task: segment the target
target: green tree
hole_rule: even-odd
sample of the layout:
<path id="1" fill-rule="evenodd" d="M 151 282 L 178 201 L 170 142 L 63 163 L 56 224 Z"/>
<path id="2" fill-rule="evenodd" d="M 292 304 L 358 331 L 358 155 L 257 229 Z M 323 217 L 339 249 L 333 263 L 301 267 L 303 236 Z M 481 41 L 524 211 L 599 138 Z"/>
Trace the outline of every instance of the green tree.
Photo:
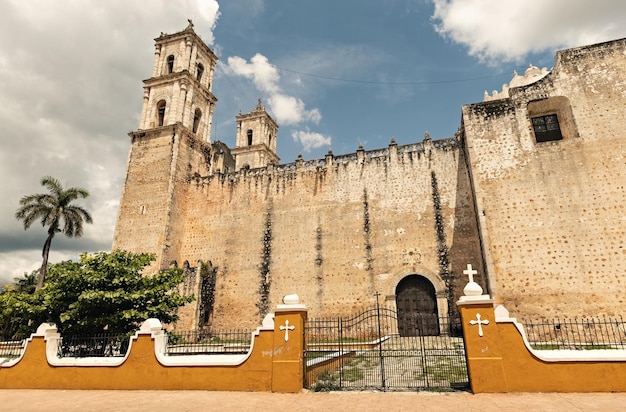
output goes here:
<path id="1" fill-rule="evenodd" d="M 192 301 L 194 296 L 183 296 L 174 289 L 185 279 L 182 270 L 174 268 L 149 276 L 143 276 L 141 271 L 154 260 L 154 255 L 144 254 L 135 254 L 124 251 L 115 251 L 110 253 L 82 254 L 79 262 L 66 261 L 50 265 L 48 272 L 48 278 L 44 286 L 34 294 L 29 311 L 38 326 L 42 322 L 55 323 L 60 331 L 65 334 L 83 334 L 105 332 L 123 334 L 136 330 L 147 318 L 157 318 L 166 323 L 172 323 L 177 320 L 176 309 Z"/>
<path id="2" fill-rule="evenodd" d="M 48 227 L 48 234 L 42 250 L 42 265 L 37 279 L 36 290 L 41 289 L 47 273 L 48 257 L 52 240 L 56 233 L 60 232 L 71 238 L 83 236 L 83 222 L 92 223 L 92 216 L 84 209 L 71 203 L 76 199 L 89 197 L 89 193 L 86 189 L 73 187 L 66 188 L 55 178 L 47 176 L 41 179 L 41 185 L 47 188 L 49 193 L 28 195 L 23 197 L 20 201 L 20 206 L 15 214 L 16 219 L 23 221 L 25 231 L 33 222 L 39 219 L 44 227 Z"/>
<path id="3" fill-rule="evenodd" d="M 34 291 L 38 271 L 36 270 L 29 274 L 25 272 L 22 277 L 15 277 L 14 282 L 5 284 L 2 291 L 0 291 L 0 340 L 20 340 L 27 336 L 32 330 L 29 326 L 29 310 L 32 306 L 32 295 Z"/>
<path id="4" fill-rule="evenodd" d="M 0 340 L 21 340 L 27 337 L 36 327 L 29 320 L 31 315 L 30 312 L 33 306 L 32 295 L 25 292 L 19 292 L 12 289 L 0 294 Z"/>

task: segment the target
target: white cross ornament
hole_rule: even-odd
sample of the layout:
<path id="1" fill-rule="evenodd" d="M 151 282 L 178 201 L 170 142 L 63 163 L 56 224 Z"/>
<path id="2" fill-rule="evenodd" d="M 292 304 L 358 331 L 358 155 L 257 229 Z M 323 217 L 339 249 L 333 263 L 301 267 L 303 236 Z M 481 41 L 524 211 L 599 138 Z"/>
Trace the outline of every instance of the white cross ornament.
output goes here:
<path id="1" fill-rule="evenodd" d="M 289 330 L 294 330 L 295 328 L 295 326 L 291 325 L 290 327 L 289 322 L 289 320 L 287 320 L 286 319 L 284 327 L 282 324 L 279 328 L 282 332 L 283 329 L 285 331 L 285 335 L 284 339 L 286 343 L 289 339 L 289 337 L 288 334 Z"/>
<path id="2" fill-rule="evenodd" d="M 472 268 L 471 264 L 467 264 L 467 269 L 463 270 L 463 274 L 468 275 L 469 281 L 463 290 L 465 296 L 478 296 L 482 295 L 483 290 L 479 284 L 474 281 L 474 275 L 478 274 L 478 271 Z"/>
<path id="3" fill-rule="evenodd" d="M 468 263 L 467 268 L 468 269 L 463 270 L 463 274 L 468 275 L 469 280 L 470 284 L 472 282 L 474 282 L 473 276 L 477 274 L 479 272 L 476 270 L 472 269 L 472 265 Z"/>
<path id="4" fill-rule="evenodd" d="M 490 323 L 489 320 L 485 319 L 486 320 L 481 320 L 481 316 L 478 312 L 476 315 L 476 320 L 470 320 L 469 324 L 474 325 L 478 325 L 478 333 L 479 337 L 483 337 L 483 332 L 482 325 L 487 325 Z"/>

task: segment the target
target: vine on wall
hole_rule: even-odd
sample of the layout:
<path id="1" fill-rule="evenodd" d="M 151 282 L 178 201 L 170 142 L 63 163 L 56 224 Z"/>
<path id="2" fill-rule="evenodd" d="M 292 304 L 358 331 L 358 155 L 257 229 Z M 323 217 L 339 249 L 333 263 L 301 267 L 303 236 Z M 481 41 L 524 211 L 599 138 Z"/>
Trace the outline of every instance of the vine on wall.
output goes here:
<path id="1" fill-rule="evenodd" d="M 434 209 L 435 225 L 437 240 L 437 251 L 439 270 L 439 274 L 446 286 L 446 295 L 448 302 L 448 314 L 451 315 L 454 310 L 454 300 L 452 288 L 452 274 L 450 270 L 449 255 L 449 249 L 446 243 L 446 240 L 444 224 L 441 207 L 441 203 L 436 174 L 433 170 L 431 173 L 431 179 L 432 193 Z"/>
<path id="2" fill-rule="evenodd" d="M 260 284 L 259 289 L 259 300 L 256 305 L 261 319 L 269 312 L 269 299 L 271 283 L 271 275 L 270 271 L 271 267 L 272 239 L 272 206 L 271 203 L 266 214 L 265 227 L 263 237 L 263 245 L 261 259 L 261 263 L 259 267 Z"/>
<path id="3" fill-rule="evenodd" d="M 218 268 L 213 266 L 211 261 L 206 262 L 202 262 L 200 268 L 200 277 L 199 310 L 199 328 L 210 326 L 210 324 L 213 313 L 215 301 L 215 294 L 216 276 Z"/>
<path id="4" fill-rule="evenodd" d="M 367 264 L 366 269 L 370 276 L 370 284 L 372 289 L 374 289 L 373 258 L 372 254 L 371 233 L 371 226 L 369 208 L 369 204 L 367 190 L 364 188 L 363 201 L 364 213 L 363 217 L 364 221 L 363 226 L 364 229 L 366 261 Z"/>
<path id="5" fill-rule="evenodd" d="M 323 262 L 322 247 L 322 237 L 323 233 L 321 225 L 318 224 L 316 231 L 316 255 L 315 264 L 317 268 L 317 272 L 316 277 L 318 289 L 317 293 L 318 299 L 321 302 L 323 299 L 323 270 L 322 266 Z"/>

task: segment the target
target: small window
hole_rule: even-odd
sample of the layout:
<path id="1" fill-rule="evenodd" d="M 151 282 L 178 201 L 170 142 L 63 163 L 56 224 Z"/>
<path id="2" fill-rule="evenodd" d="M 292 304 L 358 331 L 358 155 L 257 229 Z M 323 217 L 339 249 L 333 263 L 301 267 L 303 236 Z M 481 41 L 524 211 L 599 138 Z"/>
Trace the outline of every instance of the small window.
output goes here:
<path id="1" fill-rule="evenodd" d="M 551 115 L 540 116 L 532 118 L 532 122 L 536 140 L 538 142 L 543 142 L 561 140 L 563 139 L 559 125 L 558 118 L 556 114 L 549 114 Z"/>
<path id="2" fill-rule="evenodd" d="M 247 132 L 248 146 L 251 146 L 253 141 L 253 132 L 250 128 Z"/>
<path id="3" fill-rule="evenodd" d="M 198 127 L 201 119 L 202 113 L 200 109 L 196 109 L 194 114 L 193 125 L 192 129 L 193 133 L 197 133 Z"/>
<path id="4" fill-rule="evenodd" d="M 173 73 L 174 69 L 174 59 L 175 59 L 173 55 L 169 55 L 167 59 L 167 66 L 168 74 Z"/>
<path id="5" fill-rule="evenodd" d="M 197 81 L 201 81 L 202 76 L 204 71 L 204 66 L 200 63 L 197 64 L 196 77 Z"/>
<path id="6" fill-rule="evenodd" d="M 157 123 L 159 127 L 163 126 L 164 124 L 165 113 L 166 105 L 166 101 L 162 100 L 158 102 L 157 107 Z"/>

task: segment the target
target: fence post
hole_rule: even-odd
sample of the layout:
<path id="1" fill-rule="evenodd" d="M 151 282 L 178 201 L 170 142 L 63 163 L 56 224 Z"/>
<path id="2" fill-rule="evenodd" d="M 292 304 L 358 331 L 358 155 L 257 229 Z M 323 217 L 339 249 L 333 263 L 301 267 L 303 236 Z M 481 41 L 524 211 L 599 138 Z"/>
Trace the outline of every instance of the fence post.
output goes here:
<path id="1" fill-rule="evenodd" d="M 378 297 L 379 297 L 379 293 L 377 291 L 375 294 L 376 298 L 377 320 L 378 333 L 379 355 L 382 385 L 383 391 L 386 391 L 386 387 L 385 368 L 383 352 L 382 347 L 382 339 L 381 320 L 380 309 Z"/>
<path id="2" fill-rule="evenodd" d="M 506 392 L 506 382 L 502 355 L 500 345 L 501 341 L 496 324 L 493 302 L 490 296 L 482 294 L 482 289 L 473 279 L 473 275 L 478 273 L 469 264 L 467 269 L 462 272 L 468 275 L 469 281 L 463 290 L 465 295 L 461 297 L 457 303 L 460 312 L 467 363 L 469 381 L 473 393 L 492 392 Z"/>
<path id="3" fill-rule="evenodd" d="M 283 298 L 283 304 L 278 305 L 275 311 L 272 362 L 272 391 L 296 393 L 302 390 L 304 384 L 305 368 L 304 356 L 305 334 L 305 323 L 307 316 L 306 306 L 300 303 L 298 295 L 288 295 Z"/>

